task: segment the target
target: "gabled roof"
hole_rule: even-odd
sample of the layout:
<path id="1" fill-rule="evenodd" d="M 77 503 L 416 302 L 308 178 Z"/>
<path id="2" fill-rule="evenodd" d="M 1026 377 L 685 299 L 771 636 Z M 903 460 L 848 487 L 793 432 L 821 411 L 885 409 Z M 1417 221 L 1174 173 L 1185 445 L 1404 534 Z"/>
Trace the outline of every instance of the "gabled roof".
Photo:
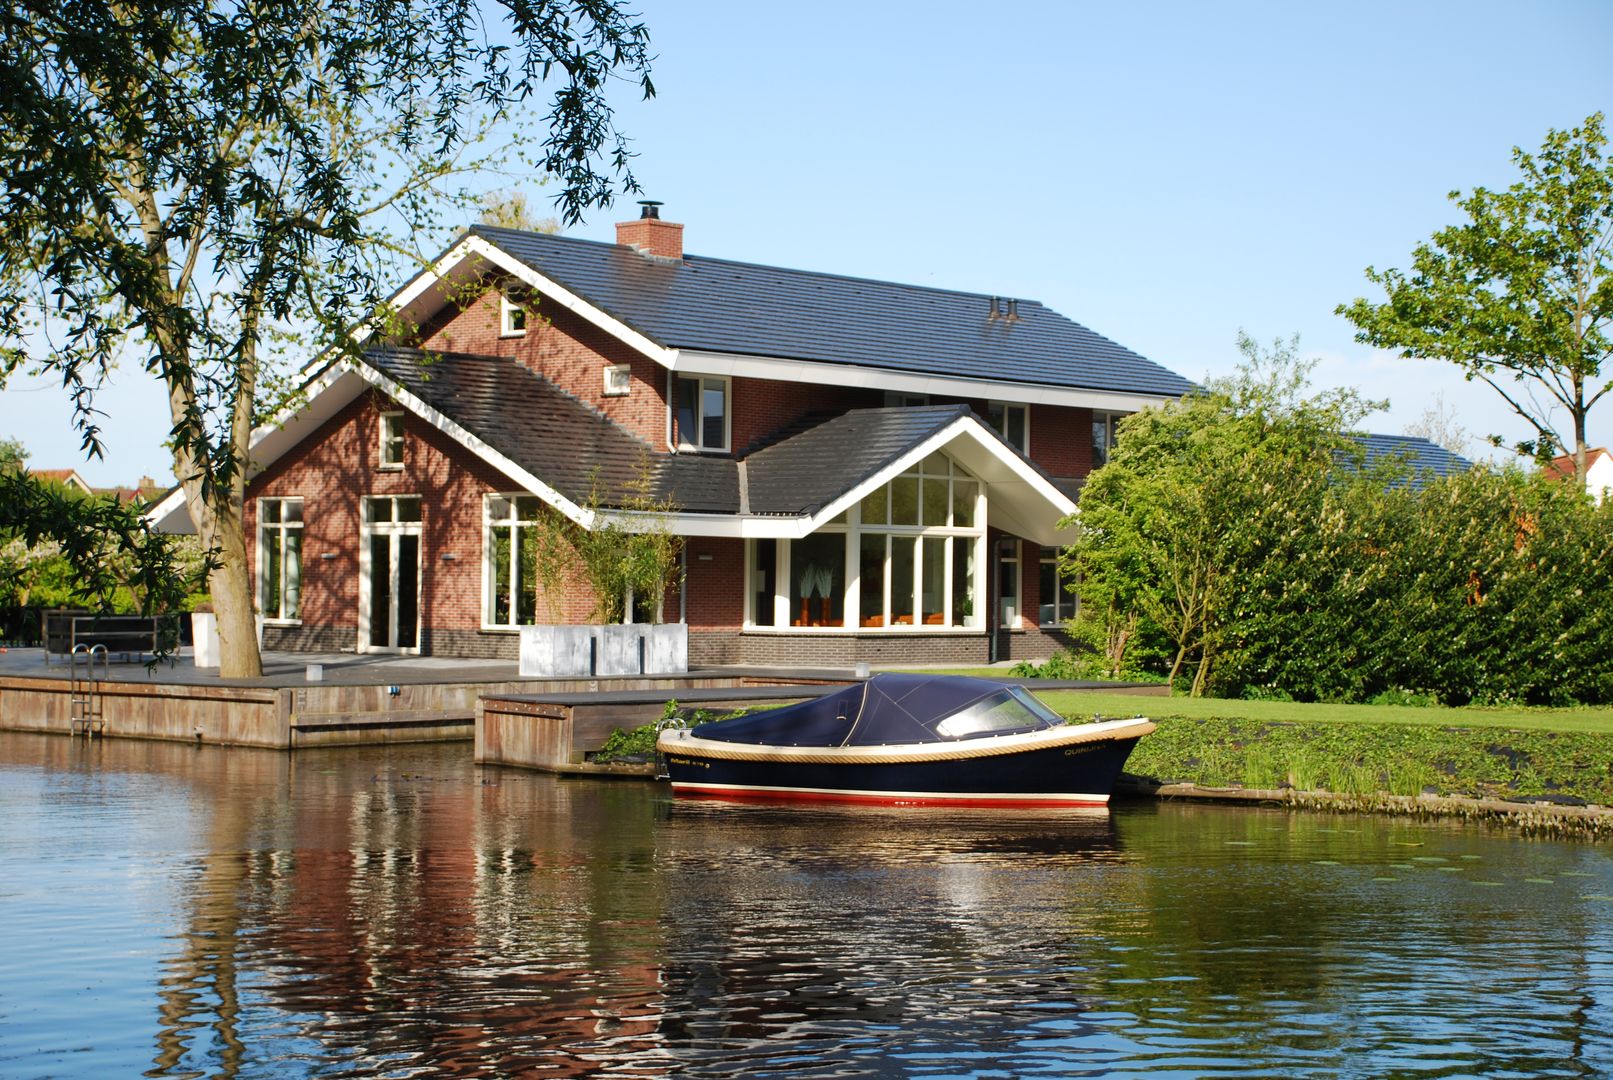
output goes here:
<path id="1" fill-rule="evenodd" d="M 1032 300 L 1017 301 L 1017 320 L 989 319 L 989 296 L 688 255 L 679 260 L 647 257 L 626 246 L 478 225 L 470 232 L 663 348 L 855 366 L 886 371 L 1168 397 L 1193 390 L 1193 383 Z"/>
<path id="2" fill-rule="evenodd" d="M 1434 480 L 1472 469 L 1472 462 L 1423 437 L 1404 435 L 1362 434 L 1355 437 L 1365 451 L 1364 465 L 1369 468 L 1385 463 L 1388 458 L 1399 458 L 1409 471 L 1406 477 L 1395 482 L 1394 486 L 1419 490 Z"/>
<path id="3" fill-rule="evenodd" d="M 1554 458 L 1544 466 L 1544 471 L 1550 475 L 1560 478 L 1571 479 L 1575 476 L 1575 463 L 1573 453 L 1568 453 Z M 1586 449 L 1586 465 L 1588 469 L 1595 464 L 1601 458 L 1613 457 L 1606 448 Z"/>

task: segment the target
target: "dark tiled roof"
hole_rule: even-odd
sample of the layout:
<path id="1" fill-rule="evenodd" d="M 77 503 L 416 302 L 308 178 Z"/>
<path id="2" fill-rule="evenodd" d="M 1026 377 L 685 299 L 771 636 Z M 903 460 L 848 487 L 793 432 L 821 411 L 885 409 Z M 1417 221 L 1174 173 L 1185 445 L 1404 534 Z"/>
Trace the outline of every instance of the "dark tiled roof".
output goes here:
<path id="1" fill-rule="evenodd" d="M 793 515 L 813 513 L 959 418 L 972 414 L 965 405 L 934 406 L 856 410 L 812 423 L 745 458 L 749 506 L 752 513 Z"/>
<path id="2" fill-rule="evenodd" d="M 673 498 L 681 510 L 732 513 L 738 506 L 737 470 L 732 459 L 657 454 L 645 443 L 513 360 L 456 353 L 428 353 L 411 348 L 390 347 L 367 350 L 365 360 L 521 467 L 577 503 L 586 502 L 596 481 L 604 505 L 619 505 L 633 487 L 645 463 L 649 465 L 654 498 Z"/>
<path id="3" fill-rule="evenodd" d="M 663 347 L 835 363 L 904 372 L 1174 397 L 1193 389 L 1191 382 L 1034 301 L 1018 301 L 1018 322 L 988 321 L 988 296 L 691 256 L 678 260 L 652 260 L 624 246 L 476 225 L 474 232 Z"/>
<path id="4" fill-rule="evenodd" d="M 1470 461 L 1422 437 L 1403 435 L 1364 434 L 1355 436 L 1365 451 L 1364 466 L 1371 468 L 1385 463 L 1390 459 L 1399 459 L 1408 471 L 1406 478 L 1397 481 L 1394 486 L 1419 490 L 1432 480 L 1462 472 L 1473 467 Z"/>

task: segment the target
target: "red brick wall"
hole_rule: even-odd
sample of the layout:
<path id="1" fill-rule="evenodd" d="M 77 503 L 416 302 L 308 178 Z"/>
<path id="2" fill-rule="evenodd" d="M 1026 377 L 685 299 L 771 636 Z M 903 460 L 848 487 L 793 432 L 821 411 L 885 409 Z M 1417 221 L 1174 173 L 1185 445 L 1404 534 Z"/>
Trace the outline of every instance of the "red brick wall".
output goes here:
<path id="1" fill-rule="evenodd" d="M 560 305 L 538 298 L 529 311 L 525 335 L 501 337 L 501 293 L 494 287 L 462 307 L 452 306 L 420 328 L 421 348 L 515 358 L 565 391 L 661 450 L 666 448 L 666 369 Z M 622 396 L 604 395 L 604 367 L 626 363 L 632 369 L 630 393 Z"/>
<path id="2" fill-rule="evenodd" d="M 686 619 L 692 631 L 714 629 L 736 630 L 742 625 L 745 591 L 744 568 L 744 541 L 738 539 L 694 537 L 687 540 Z M 675 608 L 668 607 L 668 618 L 675 618 Z"/>
<path id="3" fill-rule="evenodd" d="M 732 430 L 731 444 L 735 451 L 742 452 L 812 412 L 882 407 L 884 400 L 882 391 L 859 388 L 807 383 L 794 383 L 748 378 L 734 378 L 731 386 Z"/>
<path id="4" fill-rule="evenodd" d="M 357 643 L 361 498 L 366 495 L 419 495 L 422 503 L 422 576 L 420 618 L 423 637 L 482 634 L 483 497 L 488 493 L 519 491 L 519 486 L 419 418 L 405 413 L 404 468 L 384 470 L 379 467 L 379 413 L 396 407 L 373 392 L 354 402 L 259 476 L 249 485 L 246 512 L 250 558 L 256 560 L 256 499 L 263 497 L 302 497 L 304 510 L 302 619 L 308 640 L 343 641 L 350 648 Z M 582 584 L 573 584 L 563 602 L 544 616 L 567 622 L 585 622 L 592 606 L 592 596 Z M 490 643 L 476 652 L 513 653 L 513 634 L 490 632 L 483 636 L 509 638 L 509 643 Z"/>

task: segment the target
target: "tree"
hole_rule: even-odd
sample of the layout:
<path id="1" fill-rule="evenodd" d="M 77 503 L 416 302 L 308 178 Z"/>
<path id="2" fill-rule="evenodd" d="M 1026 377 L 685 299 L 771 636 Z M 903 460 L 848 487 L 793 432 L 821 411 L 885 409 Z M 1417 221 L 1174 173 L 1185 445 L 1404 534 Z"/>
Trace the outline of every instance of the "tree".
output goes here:
<path id="1" fill-rule="evenodd" d="M 481 196 L 480 223 L 491 226 L 553 234 L 561 231 L 561 224 L 557 218 L 538 218 L 532 208 L 525 191 L 518 189 L 488 191 Z"/>
<path id="2" fill-rule="evenodd" d="M 246 7 L 224 3 L 72 5 L 22 0 L 0 12 L 0 373 L 26 364 L 59 373 L 70 393 L 86 454 L 99 455 L 95 392 L 125 350 L 166 388 L 172 423 L 169 445 L 190 516 L 216 561 L 209 583 L 218 618 L 224 676 L 260 674 L 243 519 L 248 450 L 254 426 L 268 418 L 278 384 L 270 362 L 288 334 L 305 350 L 354 349 L 351 326 L 379 311 L 388 256 L 417 256 L 448 178 L 479 134 L 498 132 L 547 78 L 556 80 L 536 167 L 558 178 L 558 209 L 567 221 L 635 186 L 604 90 L 610 77 L 625 75 L 651 95 L 647 31 L 615 0 L 503 0 L 504 27 L 484 25 L 481 7 L 442 0 L 275 0 Z"/>
<path id="3" fill-rule="evenodd" d="M 1300 553 L 1318 539 L 1317 525 L 1340 464 L 1361 452 L 1346 434 L 1377 405 L 1343 389 L 1305 396 L 1313 364 L 1299 360 L 1297 338 L 1263 349 L 1244 333 L 1239 336 L 1244 363 L 1234 377 L 1212 382 L 1201 392 L 1128 416 L 1109 462 L 1089 477 L 1080 498 L 1078 540 L 1063 554 L 1065 574 L 1083 583 L 1079 620 L 1104 620 L 1100 632 L 1076 636 L 1107 641 L 1122 632 L 1163 633 L 1174 650 L 1168 674 L 1173 684 L 1195 657 L 1191 692 L 1197 697 L 1209 687 L 1215 665 L 1229 650 L 1241 648 L 1242 620 L 1253 598 L 1266 594 L 1299 595 L 1304 588 L 1328 586 L 1321 574 L 1309 574 Z"/>
<path id="4" fill-rule="evenodd" d="M 1359 298 L 1336 309 L 1358 327 L 1358 342 L 1401 350 L 1404 357 L 1448 361 L 1495 389 L 1536 436 L 1514 444 L 1517 452 L 1547 459 L 1561 447 L 1571 447 L 1580 486 L 1585 482 L 1587 416 L 1613 385 L 1603 374 L 1613 343 L 1613 162 L 1604 158 L 1603 114 L 1597 112 L 1578 129 L 1550 132 L 1537 156 L 1514 147 L 1513 159 L 1524 177 L 1502 193 L 1476 188 L 1465 198 L 1453 191 L 1449 197 L 1467 214 L 1468 222 L 1443 229 L 1413 251 L 1411 274 L 1367 268 L 1367 279 L 1383 287 L 1388 298 L 1380 304 Z M 1567 414 L 1567 438 L 1554 417 L 1559 406 Z"/>
<path id="5" fill-rule="evenodd" d="M 0 470 L 11 471 L 18 471 L 24 468 L 29 453 L 20 440 L 12 437 L 0 438 Z"/>
<path id="6" fill-rule="evenodd" d="M 1472 436 L 1459 421 L 1457 410 L 1446 402 L 1443 394 L 1436 393 L 1432 404 L 1424 410 L 1419 420 L 1404 427 L 1404 434 L 1423 438 L 1459 456 L 1468 457 L 1471 452 Z"/>

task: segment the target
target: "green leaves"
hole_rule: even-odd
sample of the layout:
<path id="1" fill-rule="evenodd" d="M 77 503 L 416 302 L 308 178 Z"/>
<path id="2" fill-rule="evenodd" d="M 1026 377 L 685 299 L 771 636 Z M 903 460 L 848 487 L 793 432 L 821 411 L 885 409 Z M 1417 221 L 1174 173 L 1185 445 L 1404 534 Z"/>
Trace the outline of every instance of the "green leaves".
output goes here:
<path id="1" fill-rule="evenodd" d="M 1400 350 L 1403 357 L 1447 361 L 1494 388 L 1536 434 L 1514 445 L 1520 453 L 1548 459 L 1563 446 L 1576 452 L 1576 472 L 1583 483 L 1586 416 L 1613 384 L 1603 373 L 1613 349 L 1613 163 L 1604 157 L 1603 115 L 1597 112 L 1576 129 L 1550 132 L 1536 156 L 1514 147 L 1513 158 L 1523 178 L 1502 193 L 1476 187 L 1470 195 L 1450 194 L 1468 220 L 1440 230 L 1413 251 L 1411 272 L 1366 270 L 1367 278 L 1384 289 L 1385 301 L 1376 304 L 1361 297 L 1336 309 L 1356 325 L 1358 342 Z M 1553 414 L 1559 406 L 1568 418 L 1565 426 Z"/>

